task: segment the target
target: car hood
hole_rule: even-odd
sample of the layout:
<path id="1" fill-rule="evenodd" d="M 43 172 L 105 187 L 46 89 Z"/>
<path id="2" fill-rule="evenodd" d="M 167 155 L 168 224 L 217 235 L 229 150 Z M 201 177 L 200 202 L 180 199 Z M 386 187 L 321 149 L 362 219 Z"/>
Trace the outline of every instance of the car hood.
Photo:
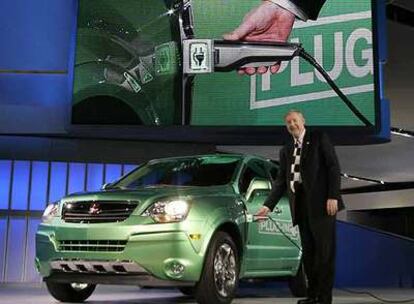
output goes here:
<path id="1" fill-rule="evenodd" d="M 63 203 L 71 202 L 72 203 L 90 201 L 98 201 L 102 203 L 109 202 L 124 201 L 139 202 L 139 210 L 148 206 L 155 201 L 169 199 L 181 198 L 190 199 L 197 197 L 233 195 L 234 191 L 232 185 L 214 186 L 203 187 L 189 186 L 180 186 L 158 185 L 156 186 L 149 186 L 132 189 L 110 189 L 93 192 L 85 192 L 72 194 L 65 197 L 60 201 Z"/>

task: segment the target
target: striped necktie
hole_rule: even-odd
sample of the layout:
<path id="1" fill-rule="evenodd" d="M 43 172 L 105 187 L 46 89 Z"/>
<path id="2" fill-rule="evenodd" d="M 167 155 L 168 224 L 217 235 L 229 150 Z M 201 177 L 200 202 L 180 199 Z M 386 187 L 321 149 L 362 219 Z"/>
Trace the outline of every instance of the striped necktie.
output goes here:
<path id="1" fill-rule="evenodd" d="M 290 188 L 294 194 L 297 187 L 300 182 L 300 162 L 301 148 L 300 148 L 298 143 L 295 143 L 293 154 L 293 161 L 291 165 L 291 169 Z"/>

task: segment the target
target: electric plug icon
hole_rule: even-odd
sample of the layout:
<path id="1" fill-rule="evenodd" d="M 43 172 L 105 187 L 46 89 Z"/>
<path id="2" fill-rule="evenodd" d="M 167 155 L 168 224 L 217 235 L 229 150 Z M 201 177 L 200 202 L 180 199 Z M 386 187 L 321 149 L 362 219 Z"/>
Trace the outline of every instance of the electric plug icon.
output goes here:
<path id="1" fill-rule="evenodd" d="M 205 53 L 202 48 L 196 48 L 194 53 L 193 54 L 193 60 L 200 66 L 201 66 L 205 59 Z"/>

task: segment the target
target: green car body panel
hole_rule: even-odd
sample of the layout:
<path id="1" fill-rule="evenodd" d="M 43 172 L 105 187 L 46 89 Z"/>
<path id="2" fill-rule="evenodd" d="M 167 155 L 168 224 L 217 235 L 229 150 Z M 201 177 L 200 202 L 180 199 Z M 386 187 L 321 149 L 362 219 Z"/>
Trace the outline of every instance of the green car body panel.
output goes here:
<path id="1" fill-rule="evenodd" d="M 277 170 L 277 165 L 265 159 L 247 155 L 217 154 L 155 160 L 143 165 L 101 191 L 68 195 L 60 200 L 57 212 L 53 218 L 40 224 L 36 236 L 36 264 L 41 275 L 45 280 L 52 279 L 54 273 L 60 273 L 61 278 L 67 275 L 69 281 L 72 270 L 65 268 L 52 270 L 54 261 L 98 261 L 114 263 L 127 261 L 145 270 L 146 275 L 168 285 L 195 284 L 199 281 L 213 236 L 219 231 L 227 232 L 236 244 L 240 262 L 239 278 L 294 276 L 299 268 L 301 258 L 300 241 L 297 228 L 292 227 L 288 202 L 284 197 L 271 216 L 274 220 L 260 221 L 252 221 L 252 216 L 263 203 L 269 189 L 246 190 L 246 176 L 251 179 L 250 185 L 254 179 L 249 171 L 252 164 L 258 164 L 269 173 L 268 181 Z M 100 217 L 100 213 L 91 214 L 91 202 L 99 202 L 100 206 L 107 204 L 136 203 L 137 205 L 124 220 L 111 222 L 87 222 L 79 219 L 74 222 L 67 220 L 65 212 L 71 208 L 88 203 L 86 218 Z M 148 181 L 154 178 L 148 168 L 159 166 L 164 170 L 164 164 L 168 164 L 165 176 L 172 176 L 178 172 L 187 172 L 179 176 L 188 178 L 188 172 L 195 172 L 200 168 L 212 168 L 214 171 L 203 171 L 202 176 L 210 175 L 211 184 L 189 186 L 182 182 L 173 182 L 169 184 L 157 184 Z M 158 222 L 147 212 L 159 202 L 173 201 L 176 200 L 185 201 L 188 211 L 184 217 L 174 222 Z M 79 266 L 77 280 L 99 273 Z M 122 186 L 135 180 L 147 178 L 147 185 L 127 188 Z M 228 175 L 228 181 L 223 178 L 214 186 L 215 175 Z M 177 274 L 171 269 L 177 264 L 184 266 L 183 271 Z M 120 278 L 129 274 L 121 271 L 110 273 Z M 106 283 L 102 275 L 102 280 L 94 278 L 94 283 Z M 153 285 L 149 280 L 139 283 L 145 285 Z M 197 167 L 187 169 L 197 161 Z M 221 171 L 221 166 L 228 166 Z"/>

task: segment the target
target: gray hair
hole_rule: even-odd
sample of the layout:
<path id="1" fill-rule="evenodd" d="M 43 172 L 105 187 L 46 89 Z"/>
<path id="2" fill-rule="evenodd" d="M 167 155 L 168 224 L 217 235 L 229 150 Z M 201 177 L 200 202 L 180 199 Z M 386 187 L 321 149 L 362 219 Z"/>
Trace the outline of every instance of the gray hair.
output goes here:
<path id="1" fill-rule="evenodd" d="M 295 113 L 301 116 L 304 121 L 305 118 L 303 114 L 300 110 L 294 109 L 292 109 L 288 111 L 284 116 L 284 121 L 287 117 L 288 116 L 293 113 Z"/>

